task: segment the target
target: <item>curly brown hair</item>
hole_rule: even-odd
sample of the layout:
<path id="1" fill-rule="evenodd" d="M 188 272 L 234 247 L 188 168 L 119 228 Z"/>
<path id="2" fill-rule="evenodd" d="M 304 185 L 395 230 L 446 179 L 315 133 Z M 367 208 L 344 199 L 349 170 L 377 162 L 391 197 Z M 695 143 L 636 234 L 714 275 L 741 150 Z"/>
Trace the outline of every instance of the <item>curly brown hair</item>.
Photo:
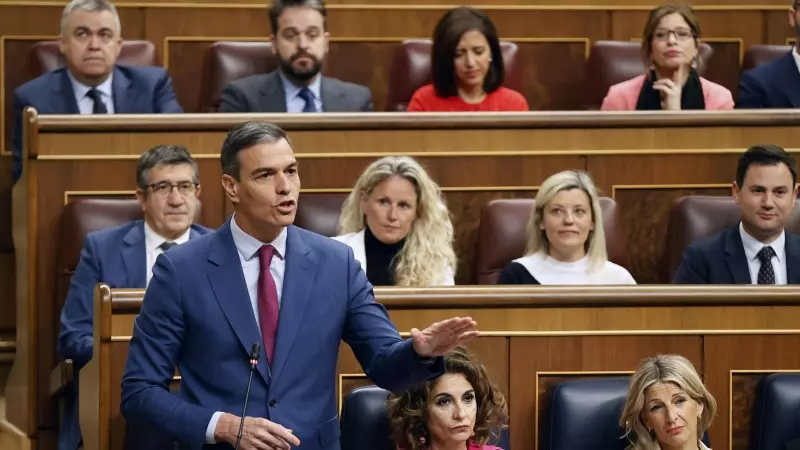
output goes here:
<path id="1" fill-rule="evenodd" d="M 473 387 L 477 404 L 477 410 L 473 440 L 481 445 L 485 444 L 491 439 L 495 442 L 499 437 L 499 433 L 508 424 L 508 411 L 505 397 L 494 382 L 489 377 L 485 367 L 466 348 L 458 347 L 444 356 L 445 374 L 462 374 Z M 389 413 L 392 429 L 392 437 L 402 450 L 422 450 L 430 440 L 427 428 L 427 414 L 428 398 L 439 378 L 426 382 L 399 394 L 390 394 L 388 402 Z"/>

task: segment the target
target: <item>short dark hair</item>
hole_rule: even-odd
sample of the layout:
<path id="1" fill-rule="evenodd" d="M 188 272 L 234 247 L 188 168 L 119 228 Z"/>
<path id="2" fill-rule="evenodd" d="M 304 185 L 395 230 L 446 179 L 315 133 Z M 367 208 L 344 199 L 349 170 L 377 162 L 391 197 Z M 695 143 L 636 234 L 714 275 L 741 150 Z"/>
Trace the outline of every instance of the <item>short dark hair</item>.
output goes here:
<path id="1" fill-rule="evenodd" d="M 185 147 L 178 145 L 161 144 L 156 146 L 145 152 L 141 155 L 137 163 L 136 176 L 137 187 L 147 192 L 149 182 L 149 170 L 158 165 L 176 165 L 187 164 L 191 166 L 193 171 L 193 180 L 195 184 L 199 184 L 199 170 L 196 162 L 189 152 Z"/>
<path id="2" fill-rule="evenodd" d="M 487 15 L 476 9 L 468 7 L 460 7 L 448 11 L 439 21 L 434 31 L 431 55 L 431 71 L 433 83 L 436 93 L 440 97 L 448 97 L 457 95 L 457 83 L 454 66 L 454 59 L 459 41 L 464 33 L 473 30 L 478 31 L 484 35 L 488 42 L 492 59 L 489 70 L 484 81 L 484 92 L 489 93 L 494 91 L 503 85 L 505 74 L 504 63 L 497 32 L 494 25 Z"/>
<path id="3" fill-rule="evenodd" d="M 323 30 L 327 30 L 327 9 L 323 0 L 274 0 L 269 11 L 269 18 L 274 36 L 278 34 L 278 19 L 286 9 L 290 8 L 303 7 L 310 8 L 320 13 L 323 18 Z"/>
<path id="4" fill-rule="evenodd" d="M 223 142 L 220 157 L 223 174 L 229 175 L 236 180 L 240 180 L 240 161 L 238 156 L 241 151 L 261 143 L 275 143 L 284 139 L 291 144 L 285 131 L 277 125 L 271 123 L 256 121 L 251 121 L 238 125 L 231 130 Z"/>
<path id="5" fill-rule="evenodd" d="M 740 158 L 737 165 L 736 182 L 740 189 L 743 185 L 747 171 L 751 165 L 772 165 L 785 164 L 788 168 L 792 176 L 793 186 L 797 184 L 797 167 L 794 158 L 781 147 L 777 145 L 769 144 L 764 145 L 758 145 L 750 147 Z"/>

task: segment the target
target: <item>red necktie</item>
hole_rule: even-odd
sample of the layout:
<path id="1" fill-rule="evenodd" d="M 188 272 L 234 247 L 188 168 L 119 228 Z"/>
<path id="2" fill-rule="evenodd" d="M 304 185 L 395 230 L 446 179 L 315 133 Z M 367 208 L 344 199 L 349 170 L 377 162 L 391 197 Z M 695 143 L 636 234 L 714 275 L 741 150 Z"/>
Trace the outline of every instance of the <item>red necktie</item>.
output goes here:
<path id="1" fill-rule="evenodd" d="M 272 366 L 278 324 L 279 310 L 277 288 L 274 280 L 270 272 L 270 266 L 274 253 L 274 248 L 270 245 L 264 245 L 259 249 L 260 269 L 258 284 L 258 311 L 260 322 L 260 327 L 269 366 Z"/>

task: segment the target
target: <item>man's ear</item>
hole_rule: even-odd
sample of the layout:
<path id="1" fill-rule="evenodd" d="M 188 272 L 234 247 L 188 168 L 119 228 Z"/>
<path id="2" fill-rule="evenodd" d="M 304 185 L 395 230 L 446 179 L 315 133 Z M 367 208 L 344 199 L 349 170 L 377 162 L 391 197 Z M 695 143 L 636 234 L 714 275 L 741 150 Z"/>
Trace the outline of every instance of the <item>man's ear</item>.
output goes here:
<path id="1" fill-rule="evenodd" d="M 740 194 L 741 192 L 737 182 L 735 180 L 732 184 L 732 196 L 736 203 L 738 204 L 740 201 Z"/>
<path id="2" fill-rule="evenodd" d="M 135 192 L 135 196 L 139 203 L 141 208 L 142 212 L 145 212 L 145 207 L 147 198 L 146 195 L 145 191 L 139 188 L 137 188 Z"/>
<path id="3" fill-rule="evenodd" d="M 238 195 L 238 182 L 234 178 L 227 174 L 223 174 L 221 180 L 222 186 L 226 194 L 231 202 L 235 204 L 239 202 Z"/>

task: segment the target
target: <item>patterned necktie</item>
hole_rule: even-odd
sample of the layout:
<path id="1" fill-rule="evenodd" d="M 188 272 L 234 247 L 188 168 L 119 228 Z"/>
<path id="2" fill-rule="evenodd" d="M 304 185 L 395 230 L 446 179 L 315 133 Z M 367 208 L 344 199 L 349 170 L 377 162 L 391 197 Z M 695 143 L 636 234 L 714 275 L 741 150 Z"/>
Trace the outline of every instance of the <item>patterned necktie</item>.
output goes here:
<path id="1" fill-rule="evenodd" d="M 299 96 L 305 101 L 305 105 L 302 112 L 305 113 L 314 112 L 318 112 L 315 105 L 314 96 L 312 92 L 308 88 L 304 88 L 299 92 Z"/>
<path id="2" fill-rule="evenodd" d="M 765 246 L 759 252 L 757 256 L 761 264 L 758 274 L 757 283 L 760 284 L 776 284 L 774 269 L 771 260 L 776 254 L 771 246 Z"/>
<path id="3" fill-rule="evenodd" d="M 102 94 L 97 89 L 93 88 L 88 91 L 87 96 L 93 100 L 93 107 L 92 114 L 108 114 L 108 111 L 102 99 Z"/>
<path id="4" fill-rule="evenodd" d="M 265 245 L 260 248 L 258 252 L 260 263 L 260 271 L 257 290 L 258 294 L 258 311 L 260 322 L 260 327 L 268 362 L 271 368 L 274 361 L 273 357 L 277 332 L 279 312 L 278 297 L 276 285 L 270 271 L 270 266 L 274 253 L 274 247 L 270 245 Z"/>
<path id="5" fill-rule="evenodd" d="M 178 245 L 177 243 L 170 241 L 164 241 L 158 248 L 165 252 L 174 247 Z"/>

